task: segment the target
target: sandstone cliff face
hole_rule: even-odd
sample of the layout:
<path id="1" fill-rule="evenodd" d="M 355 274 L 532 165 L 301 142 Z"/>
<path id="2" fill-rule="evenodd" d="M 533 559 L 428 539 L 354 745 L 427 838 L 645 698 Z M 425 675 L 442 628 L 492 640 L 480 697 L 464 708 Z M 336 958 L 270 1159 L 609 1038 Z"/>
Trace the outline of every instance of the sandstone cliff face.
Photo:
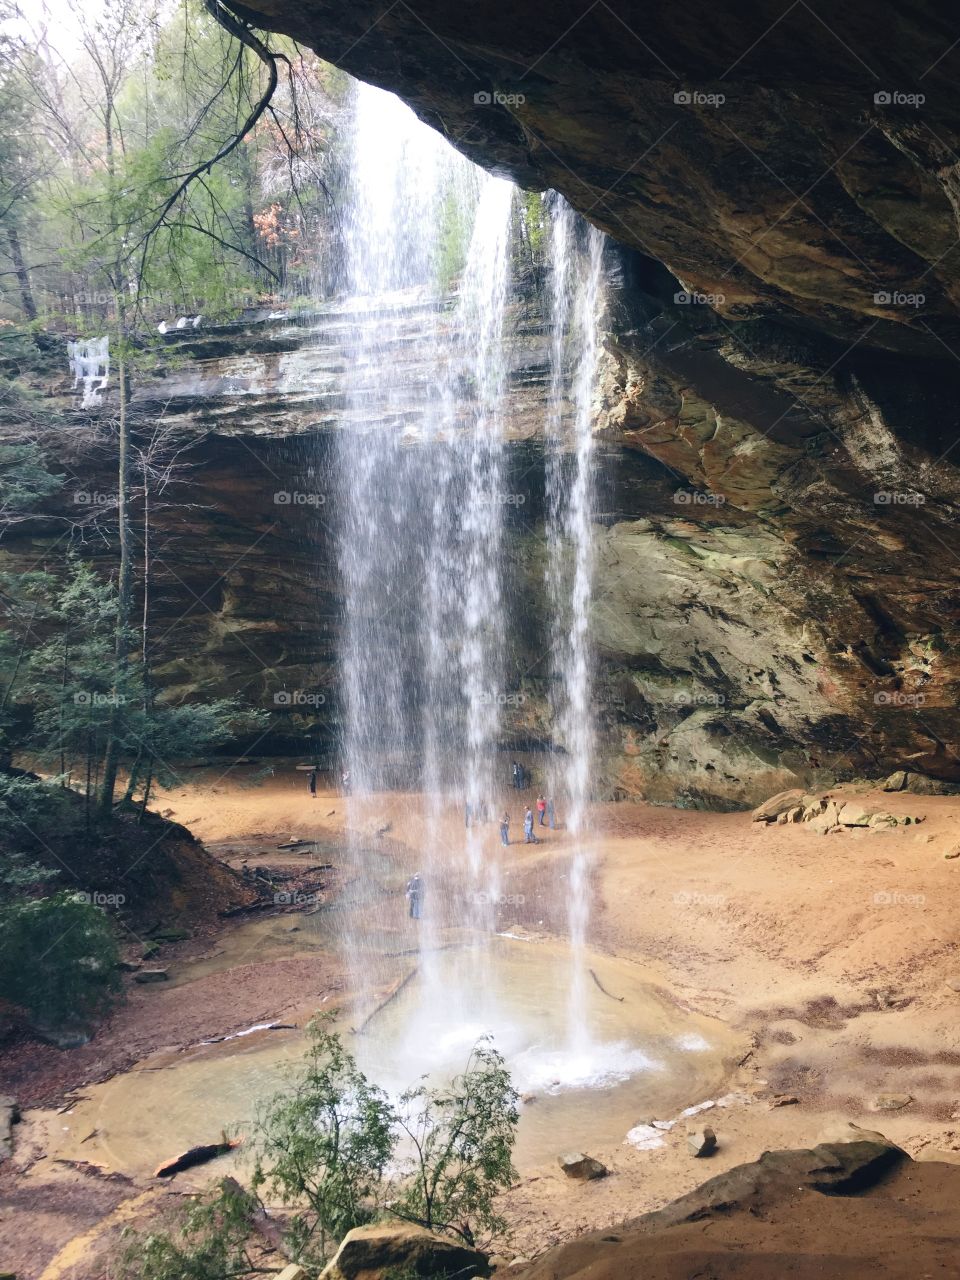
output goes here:
<path id="1" fill-rule="evenodd" d="M 830 391 L 841 440 L 763 380 L 730 366 L 713 337 L 663 294 L 663 278 L 647 264 L 614 256 L 597 402 L 599 522 L 594 628 L 605 789 L 671 803 L 725 807 L 748 805 L 785 786 L 909 768 L 943 779 L 957 778 L 954 707 L 959 676 L 952 632 L 956 597 L 949 516 L 957 497 L 951 473 L 893 434 L 859 378 Z M 168 698 L 237 693 L 272 713 L 272 726 L 255 750 L 335 752 L 340 726 L 337 662 L 341 606 L 336 544 L 338 513 L 333 449 L 345 413 L 341 387 L 343 314 L 330 308 L 294 323 L 280 317 L 167 339 L 167 364 L 133 394 L 142 439 L 160 416 L 188 442 L 183 471 L 155 503 L 151 634 L 158 676 Z M 515 310 L 509 421 L 509 490 L 524 499 L 509 511 L 507 594 L 512 603 L 508 664 L 511 674 L 504 748 L 551 744 L 545 645 L 542 412 L 546 343 L 534 308 Z M 68 484 L 44 516 L 16 527 L 4 546 L 14 565 L 59 559 L 64 518 L 92 519 L 75 495 L 113 493 L 111 414 L 93 419 L 71 407 L 73 423 L 55 444 Z M 111 563 L 113 530 L 108 504 L 84 530 L 88 551 Z M 782 353 L 782 376 L 801 377 L 803 366 Z M 876 502 L 877 494 L 911 494 L 917 501 Z M 52 388 L 60 404 L 74 405 L 64 386 Z M 416 600 L 409 600 L 409 626 L 416 626 Z"/>
<path id="2" fill-rule="evenodd" d="M 536 188 L 552 186 L 629 250 L 622 292 L 612 315 L 598 425 L 608 443 L 614 483 L 601 563 L 596 625 L 603 653 L 609 742 L 625 746 L 611 770 L 623 786 L 718 803 L 743 801 L 785 770 L 878 773 L 896 759 L 941 778 L 958 778 L 958 562 L 956 445 L 960 431 L 958 287 L 960 264 L 960 102 L 954 87 L 960 51 L 950 9 L 924 0 L 907 8 L 890 3 L 831 10 L 763 1 L 695 7 L 566 3 L 383 4 L 253 0 L 241 10 L 262 25 L 297 36 L 348 71 L 398 93 L 472 158 Z"/>

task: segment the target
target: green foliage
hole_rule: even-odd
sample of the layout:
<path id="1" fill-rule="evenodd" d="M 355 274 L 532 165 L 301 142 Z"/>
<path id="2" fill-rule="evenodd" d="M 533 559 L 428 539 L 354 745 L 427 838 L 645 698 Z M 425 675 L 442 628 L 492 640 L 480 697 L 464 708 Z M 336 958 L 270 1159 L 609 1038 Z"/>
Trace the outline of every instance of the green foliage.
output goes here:
<path id="1" fill-rule="evenodd" d="M 305 1063 L 289 1087 L 263 1105 L 256 1126 L 256 1158 L 251 1199 L 223 1200 L 224 1188 L 192 1206 L 173 1233 L 140 1236 L 126 1255 L 125 1278 L 140 1280 L 214 1280 L 241 1275 L 252 1268 L 242 1246 L 260 1191 L 289 1210 L 285 1250 L 309 1270 L 322 1268 L 349 1229 L 378 1218 L 394 1216 L 471 1241 L 504 1226 L 493 1207 L 495 1196 L 515 1179 L 511 1158 L 518 1116 L 517 1097 L 502 1058 L 488 1043 L 477 1044 L 463 1073 L 444 1088 L 432 1089 L 422 1083 L 402 1096 L 398 1113 L 383 1091 L 369 1081 L 332 1027 L 332 1014 L 316 1019 L 309 1027 L 310 1044 Z M 396 1280 L 407 1280 L 407 1269 L 396 1268 Z"/>
<path id="2" fill-rule="evenodd" d="M 68 777 L 88 794 L 93 790 L 96 772 L 110 735 L 116 740 L 121 763 L 169 786 L 181 780 L 176 766 L 183 758 L 215 750 L 239 734 L 260 730 L 266 721 L 266 712 L 244 707 L 235 699 L 217 699 L 206 703 L 169 705 L 154 701 L 145 686 L 145 673 L 140 663 L 119 664 L 116 657 L 117 597 L 115 583 L 100 580 L 91 565 L 74 557 L 69 560 L 65 582 L 41 573 L 0 581 L 0 615 L 8 629 L 0 641 L 0 683 L 8 710 L 13 696 L 31 711 L 30 724 L 17 728 L 13 716 L 0 710 L 0 729 L 6 733 L 8 747 L 28 751 L 41 763 Z M 40 623 L 46 639 L 36 642 Z M 0 835 L 3 830 L 3 811 L 0 805 Z M 79 767 L 80 777 L 70 774 Z"/>
<path id="3" fill-rule="evenodd" d="M 66 476 L 52 474 L 46 469 L 44 452 L 33 441 L 12 444 L 0 443 L 0 522 L 32 508 L 63 485 Z"/>
<path id="4" fill-rule="evenodd" d="M 538 258 L 544 255 L 548 223 L 542 194 L 537 192 L 523 192 L 521 215 L 525 230 L 525 237 L 533 255 Z"/>
<path id="5" fill-rule="evenodd" d="M 385 1169 L 394 1147 L 394 1119 L 387 1096 L 364 1076 L 325 1017 L 310 1025 L 311 1042 L 305 1070 L 290 1090 L 277 1095 L 265 1107 L 259 1119 L 258 1157 L 253 1182 L 255 1191 L 263 1187 L 284 1205 L 300 1207 L 291 1220 L 290 1239 L 296 1257 L 322 1263 L 347 1231 L 372 1219 L 379 1210 Z"/>
<path id="6" fill-rule="evenodd" d="M 27 1010 L 36 1024 L 50 1028 L 85 1024 L 109 1007 L 121 989 L 117 969 L 119 957 L 113 929 L 104 911 L 75 893 L 63 892 L 51 897 L 9 903 L 0 909 L 0 997 Z"/>
<path id="7" fill-rule="evenodd" d="M 389 1205 L 392 1213 L 428 1228 L 453 1232 L 473 1245 L 477 1232 L 494 1233 L 503 1229 L 504 1221 L 494 1210 L 495 1197 L 517 1178 L 511 1159 L 518 1119 L 518 1099 L 502 1056 L 491 1046 L 480 1042 L 474 1049 L 465 1071 L 445 1088 L 431 1089 L 422 1083 L 401 1097 L 400 1125 L 413 1146 L 413 1155 L 401 1179 L 401 1191 Z"/>
<path id="8" fill-rule="evenodd" d="M 56 785 L 28 775 L 0 772 L 0 846 L 5 852 L 0 858 L 0 901 L 18 890 L 48 879 L 56 873 L 30 860 L 45 851 L 51 839 L 62 832 L 69 819 L 67 799 L 62 790 Z"/>
<path id="9" fill-rule="evenodd" d="M 246 1248 L 246 1239 L 249 1233 L 249 1208 L 247 1196 L 226 1178 L 212 1191 L 191 1202 L 176 1215 L 174 1223 L 168 1231 L 156 1230 L 144 1235 L 134 1235 L 123 1252 L 121 1263 L 121 1276 L 139 1280 L 226 1280 L 251 1274 L 256 1270 Z"/>
<path id="10" fill-rule="evenodd" d="M 438 277 L 442 291 L 449 291 L 458 280 L 465 266 L 473 229 L 473 204 L 468 206 L 460 199 L 456 184 L 450 184 L 443 194 L 440 213 Z"/>

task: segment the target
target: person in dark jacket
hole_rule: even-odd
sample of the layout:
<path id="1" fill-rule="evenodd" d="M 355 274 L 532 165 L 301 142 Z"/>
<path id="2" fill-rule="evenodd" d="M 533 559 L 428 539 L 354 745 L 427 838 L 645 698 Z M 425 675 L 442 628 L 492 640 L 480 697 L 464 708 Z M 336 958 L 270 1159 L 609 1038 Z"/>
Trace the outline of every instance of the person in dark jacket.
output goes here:
<path id="1" fill-rule="evenodd" d="M 424 887 L 421 875 L 418 871 L 408 882 L 405 893 L 409 903 L 409 917 L 417 920 L 421 919 Z"/>

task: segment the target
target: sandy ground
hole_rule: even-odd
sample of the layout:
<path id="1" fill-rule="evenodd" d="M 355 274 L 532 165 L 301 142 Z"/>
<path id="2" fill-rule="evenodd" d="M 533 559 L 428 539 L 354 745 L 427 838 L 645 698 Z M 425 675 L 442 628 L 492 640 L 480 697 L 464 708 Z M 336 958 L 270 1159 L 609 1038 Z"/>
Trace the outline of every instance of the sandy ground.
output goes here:
<path id="1" fill-rule="evenodd" d="M 845 1120 L 880 1129 L 919 1159 L 960 1160 L 960 991 L 956 900 L 960 861 L 944 856 L 958 847 L 960 799 L 859 792 L 868 806 L 924 817 L 920 825 L 888 831 L 851 830 L 820 837 L 804 826 L 765 827 L 744 814 L 719 815 L 619 803 L 596 811 L 592 943 L 601 950 L 644 961 L 681 1003 L 741 1031 L 746 1047 L 727 1084 L 727 1098 L 702 1118 L 716 1129 L 720 1148 L 709 1161 L 690 1158 L 681 1121 L 652 1150 L 592 1148 L 612 1175 L 591 1184 L 571 1183 L 549 1166 L 524 1179 L 503 1198 L 512 1233 L 503 1256 L 534 1256 L 551 1245 L 659 1207 L 724 1168 L 755 1159 L 767 1148 L 812 1146 L 826 1128 Z M 88 1046 L 67 1054 L 39 1049 L 30 1062 L 16 1054 L 3 1064 L 3 1090 L 43 1099 L 106 1076 L 157 1050 L 277 1018 L 340 989 L 343 980 L 333 956 L 231 946 L 241 927 L 229 925 L 205 961 L 188 942 L 169 948 L 164 960 L 183 977 L 163 989 L 133 988 L 130 1001 Z M 325 789 L 314 799 L 290 761 L 259 787 L 250 786 L 243 771 L 197 773 L 197 786 L 165 794 L 156 807 L 187 826 L 233 866 L 302 862 L 305 855 L 275 847 L 297 837 L 334 849 L 349 825 L 365 827 L 389 852 L 389 892 L 401 892 L 404 878 L 462 834 L 462 814 L 432 815 L 420 796 L 382 797 L 368 807 Z M 0 1261 L 16 1267 L 19 1280 L 99 1275 L 90 1258 L 137 1196 L 149 1207 L 162 1192 L 55 1165 L 45 1148 L 52 1111 L 27 1112 L 15 1157 L 0 1170 Z M 562 930 L 569 841 L 564 831 L 541 832 L 541 843 L 501 849 L 494 824 L 483 830 L 484 856 L 497 861 L 503 883 L 526 902 L 502 910 L 499 924 L 546 932 Z M 521 830 L 523 797 L 505 791 L 515 835 Z M 637 1114 L 636 1124 L 672 1118 Z"/>

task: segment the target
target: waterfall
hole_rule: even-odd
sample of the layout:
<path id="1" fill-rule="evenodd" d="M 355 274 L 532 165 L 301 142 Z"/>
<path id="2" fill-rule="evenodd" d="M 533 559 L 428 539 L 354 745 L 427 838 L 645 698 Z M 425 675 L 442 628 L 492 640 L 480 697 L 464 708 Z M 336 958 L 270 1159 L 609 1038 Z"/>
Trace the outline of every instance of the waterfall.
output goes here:
<path id="1" fill-rule="evenodd" d="M 74 376 L 73 388 L 83 385 L 82 408 L 91 408 L 102 404 L 102 392 L 109 384 L 109 336 L 103 337 L 79 340 L 67 343 L 68 358 L 71 372 Z"/>
<path id="2" fill-rule="evenodd" d="M 441 884 L 452 923 L 490 929 L 497 884 L 496 862 L 485 851 L 491 828 L 459 820 L 462 837 L 453 849 L 442 833 L 452 814 L 474 814 L 493 804 L 504 610 L 500 556 L 504 449 L 505 337 L 514 187 L 503 179 L 482 174 L 392 96 L 361 84 L 357 89 L 351 206 L 347 221 L 350 295 L 344 313 L 351 334 L 346 423 L 338 443 L 340 563 L 345 600 L 341 649 L 344 767 L 349 775 L 348 828 L 359 859 L 390 793 L 424 792 L 424 813 L 419 835 L 426 902 L 438 900 Z M 345 940 L 357 978 L 387 977 L 369 941 L 347 926 Z M 430 982 L 440 912 L 425 909 L 418 931 L 423 975 Z M 369 909 L 364 931 L 385 936 L 396 927 L 396 901 Z M 454 296 L 445 290 L 452 232 L 463 230 L 463 259 Z"/>
<path id="3" fill-rule="evenodd" d="M 550 392 L 546 428 L 548 449 L 547 488 L 548 591 L 552 606 L 555 703 L 554 715 L 563 752 L 561 767 L 552 769 L 551 785 L 566 805 L 566 826 L 574 842 L 569 874 L 567 908 L 571 950 L 571 969 L 568 1036 L 571 1045 L 583 1046 L 587 1038 L 584 952 L 590 903 L 591 832 L 585 829 L 586 808 L 590 798 L 595 759 L 592 702 L 592 667 L 589 637 L 589 617 L 593 578 L 594 444 L 592 426 L 593 395 L 596 382 L 603 235 L 593 227 L 585 231 L 586 246 L 578 246 L 578 219 L 566 202 L 557 197 L 551 206 L 550 319 L 552 327 Z"/>
<path id="4" fill-rule="evenodd" d="M 417 996 L 405 1007 L 403 1041 L 389 1051 L 429 1068 L 438 1045 L 464 1056 L 477 1036 L 493 1028 L 521 1076 L 548 1090 L 623 1080 L 646 1059 L 589 1032 L 585 955 L 592 855 L 588 817 L 595 757 L 589 624 L 593 570 L 594 458 L 591 408 L 596 378 L 603 237 L 552 196 L 548 250 L 546 457 L 547 624 L 553 663 L 553 735 L 557 748 L 546 768 L 571 860 L 566 883 L 545 863 L 545 890 L 566 897 L 572 954 L 569 968 L 556 967 L 556 991 L 567 991 L 567 1022 L 549 1042 L 530 1042 L 523 1027 L 503 1015 L 503 984 L 492 966 L 503 853 L 495 822 L 509 781 L 509 760 L 500 750 L 512 616 L 505 567 L 508 561 L 510 355 L 516 314 L 511 233 L 518 206 L 513 184 L 475 168 L 390 94 L 360 84 L 357 88 L 350 205 L 346 218 L 348 293 L 337 317 L 346 335 L 345 405 L 336 454 L 340 567 L 344 598 L 341 640 L 342 758 L 351 783 L 345 806 L 356 893 L 343 910 L 341 932 L 360 1024 L 381 994 L 398 988 L 415 955 Z M 378 888 L 394 871 L 396 854 L 413 848 L 424 888 L 421 916 L 409 924 L 394 880 L 391 893 Z M 512 793 L 514 842 L 520 837 L 516 793 Z M 400 829 L 395 855 L 388 850 L 396 824 Z"/>

